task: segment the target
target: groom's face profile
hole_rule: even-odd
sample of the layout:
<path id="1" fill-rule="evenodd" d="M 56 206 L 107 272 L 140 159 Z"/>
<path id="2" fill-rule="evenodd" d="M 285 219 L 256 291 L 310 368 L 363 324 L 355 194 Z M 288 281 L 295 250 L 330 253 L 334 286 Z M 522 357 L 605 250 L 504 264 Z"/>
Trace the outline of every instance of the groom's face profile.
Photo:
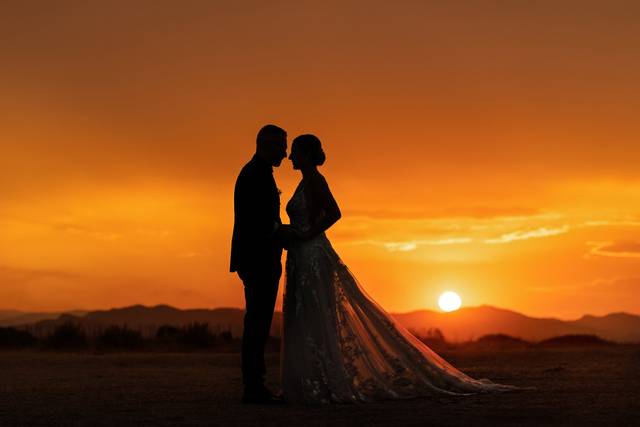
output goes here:
<path id="1" fill-rule="evenodd" d="M 287 155 L 287 135 L 284 130 L 274 125 L 266 125 L 258 132 L 257 139 L 257 154 L 267 161 L 268 161 L 270 165 L 276 167 L 280 166 L 282 161 Z"/>
<path id="2" fill-rule="evenodd" d="M 283 159 L 287 157 L 287 145 L 286 136 L 278 136 L 268 140 L 266 143 L 267 148 L 271 162 L 273 167 L 279 167 Z"/>

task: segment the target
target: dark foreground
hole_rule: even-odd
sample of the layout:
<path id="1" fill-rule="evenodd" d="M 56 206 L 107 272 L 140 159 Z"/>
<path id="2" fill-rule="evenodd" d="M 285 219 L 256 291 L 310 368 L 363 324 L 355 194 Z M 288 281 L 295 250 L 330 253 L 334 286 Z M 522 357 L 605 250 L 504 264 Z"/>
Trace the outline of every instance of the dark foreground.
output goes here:
<path id="1" fill-rule="evenodd" d="M 473 377 L 487 377 L 497 382 L 537 387 L 537 391 L 526 391 L 499 395 L 456 398 L 437 398 L 355 405 L 305 406 L 285 405 L 277 407 L 250 406 L 239 404 L 241 390 L 237 354 L 181 354 L 129 353 L 100 355 L 35 352 L 0 352 L 0 426 L 113 426 L 176 425 L 184 426 L 217 425 L 394 425 L 519 425 L 640 425 L 640 348 L 621 348 L 556 350 L 449 352 L 442 355 Z M 270 355 L 270 384 L 275 387 L 277 383 L 278 355 Z"/>

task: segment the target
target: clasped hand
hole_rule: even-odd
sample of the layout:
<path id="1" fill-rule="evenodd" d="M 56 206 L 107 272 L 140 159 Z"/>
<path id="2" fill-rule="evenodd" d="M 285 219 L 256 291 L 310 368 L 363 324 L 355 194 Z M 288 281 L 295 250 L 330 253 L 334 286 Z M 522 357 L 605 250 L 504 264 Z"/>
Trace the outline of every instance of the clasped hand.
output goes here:
<path id="1" fill-rule="evenodd" d="M 310 237 L 307 233 L 303 232 L 297 228 L 293 227 L 289 224 L 281 224 L 278 229 L 276 233 L 277 238 L 282 244 L 285 249 L 289 248 L 293 242 L 298 241 L 306 240 Z"/>

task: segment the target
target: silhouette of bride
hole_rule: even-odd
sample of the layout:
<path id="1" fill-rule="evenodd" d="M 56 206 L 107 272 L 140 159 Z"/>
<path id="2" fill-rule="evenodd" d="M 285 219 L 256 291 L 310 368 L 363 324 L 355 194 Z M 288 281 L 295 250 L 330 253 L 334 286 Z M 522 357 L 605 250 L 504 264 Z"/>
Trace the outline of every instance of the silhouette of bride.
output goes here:
<path id="1" fill-rule="evenodd" d="M 351 402 L 408 398 L 438 394 L 465 394 L 492 391 L 508 391 L 516 387 L 471 378 L 448 363 L 399 324 L 367 295 L 332 247 L 324 232 L 342 217 L 339 208 L 324 177 L 316 168 L 324 163 L 325 157 L 320 141 L 316 136 L 308 134 L 294 138 L 289 158 L 295 170 L 301 170 L 302 178 L 286 208 L 295 237 L 290 243 L 286 263 L 286 285 L 283 308 L 284 324 L 282 363 L 282 383 L 284 399 L 289 402 L 312 403 Z"/>

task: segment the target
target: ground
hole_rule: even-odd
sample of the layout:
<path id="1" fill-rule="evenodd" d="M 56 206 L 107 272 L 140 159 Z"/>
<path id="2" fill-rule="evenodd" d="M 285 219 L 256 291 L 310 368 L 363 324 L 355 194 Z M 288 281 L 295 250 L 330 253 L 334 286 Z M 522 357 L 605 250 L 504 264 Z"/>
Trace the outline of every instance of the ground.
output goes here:
<path id="1" fill-rule="evenodd" d="M 640 350 L 637 346 L 597 349 L 493 351 L 451 351 L 442 355 L 472 377 L 489 378 L 497 382 L 536 387 L 535 391 L 456 398 L 428 398 L 409 401 L 392 401 L 370 404 L 315 406 L 284 405 L 276 407 L 240 404 L 241 387 L 238 354 L 194 353 L 129 353 L 109 354 L 32 352 L 0 352 L 0 426 L 116 426 L 177 425 L 181 426 L 250 425 L 357 425 L 361 426 L 454 425 L 476 426 L 481 425 L 640 425 Z M 278 381 L 278 354 L 270 354 L 269 383 L 275 389 Z"/>

